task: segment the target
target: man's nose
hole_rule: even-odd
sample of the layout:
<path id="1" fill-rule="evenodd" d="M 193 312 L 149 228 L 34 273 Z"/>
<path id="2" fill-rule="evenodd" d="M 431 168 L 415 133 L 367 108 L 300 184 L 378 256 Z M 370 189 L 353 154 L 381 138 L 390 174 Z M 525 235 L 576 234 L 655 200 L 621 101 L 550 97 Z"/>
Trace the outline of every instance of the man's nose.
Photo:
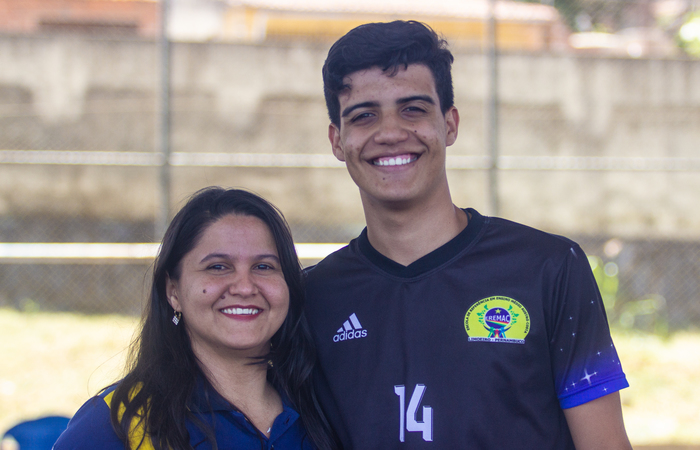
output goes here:
<path id="1" fill-rule="evenodd" d="M 391 144 L 403 141 L 407 139 L 409 134 L 405 127 L 405 125 L 399 116 L 395 114 L 386 114 L 388 115 L 383 115 L 379 123 L 379 127 L 375 136 L 375 142 L 382 144 Z"/>

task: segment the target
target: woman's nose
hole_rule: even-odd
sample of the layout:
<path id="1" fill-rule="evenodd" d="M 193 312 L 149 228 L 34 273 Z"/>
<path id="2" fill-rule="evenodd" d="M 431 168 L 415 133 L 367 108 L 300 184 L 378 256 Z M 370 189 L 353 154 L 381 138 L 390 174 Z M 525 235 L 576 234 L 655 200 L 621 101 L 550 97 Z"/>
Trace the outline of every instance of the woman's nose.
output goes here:
<path id="1" fill-rule="evenodd" d="M 251 274 L 246 272 L 236 272 L 233 276 L 229 286 L 228 292 L 232 295 L 247 296 L 252 295 L 257 292 L 257 287 Z"/>

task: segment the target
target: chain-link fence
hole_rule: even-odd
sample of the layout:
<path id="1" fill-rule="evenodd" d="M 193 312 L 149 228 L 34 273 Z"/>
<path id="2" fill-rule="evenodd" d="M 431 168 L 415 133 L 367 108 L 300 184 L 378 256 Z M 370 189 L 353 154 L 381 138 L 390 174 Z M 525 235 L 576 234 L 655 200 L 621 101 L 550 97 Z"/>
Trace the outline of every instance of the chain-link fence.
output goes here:
<path id="1" fill-rule="evenodd" d="M 138 314 L 145 296 L 151 259 L 146 255 L 96 255 L 85 249 L 67 255 L 48 245 L 22 248 L 19 244 L 94 243 L 156 243 L 160 237 L 159 211 L 165 198 L 173 211 L 191 192 L 208 185 L 241 186 L 260 193 L 284 210 L 298 243 L 341 243 L 350 241 L 364 226 L 358 192 L 341 164 L 331 156 L 320 74 L 326 51 L 334 39 L 356 23 L 402 17 L 427 21 L 447 38 L 455 56 L 454 85 L 461 122 L 457 143 L 448 150 L 448 172 L 455 202 L 577 239 L 589 254 L 614 325 L 662 333 L 700 325 L 700 161 L 695 150 L 700 139 L 700 62 L 692 58 L 695 3 L 691 1 L 564 0 L 528 2 L 460 1 L 426 10 L 392 1 L 353 10 L 343 6 L 272 8 L 261 1 L 234 3 L 210 0 L 170 1 L 168 13 L 169 59 L 164 77 L 164 49 L 159 40 L 161 3 L 146 1 L 117 2 L 77 0 L 33 2 L 36 9 L 19 7 L 21 0 L 0 0 L 5 4 L 0 45 L 0 306 L 31 309 Z M 496 52 L 488 52 L 489 13 L 495 21 Z M 311 255 L 302 262 L 311 264 L 319 256 Z"/>

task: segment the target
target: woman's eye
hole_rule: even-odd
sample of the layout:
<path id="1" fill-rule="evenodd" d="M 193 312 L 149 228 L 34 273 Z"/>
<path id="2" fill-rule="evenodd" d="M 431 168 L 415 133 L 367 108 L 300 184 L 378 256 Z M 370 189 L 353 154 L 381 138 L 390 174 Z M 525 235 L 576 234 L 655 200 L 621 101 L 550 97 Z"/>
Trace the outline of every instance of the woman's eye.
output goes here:
<path id="1" fill-rule="evenodd" d="M 223 270 L 227 267 L 225 265 L 221 264 L 212 264 L 214 265 L 210 265 L 209 268 L 211 270 L 218 271 Z"/>
<path id="2" fill-rule="evenodd" d="M 254 267 L 258 270 L 272 270 L 275 268 L 269 264 L 265 263 L 261 263 L 259 264 L 258 264 Z"/>

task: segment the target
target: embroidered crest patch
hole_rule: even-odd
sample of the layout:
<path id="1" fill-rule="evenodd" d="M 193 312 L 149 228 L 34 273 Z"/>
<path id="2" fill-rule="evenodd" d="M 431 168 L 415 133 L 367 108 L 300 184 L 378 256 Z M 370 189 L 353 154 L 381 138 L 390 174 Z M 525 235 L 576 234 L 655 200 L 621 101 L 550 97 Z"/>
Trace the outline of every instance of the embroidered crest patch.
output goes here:
<path id="1" fill-rule="evenodd" d="M 526 337 L 530 330 L 530 319 L 527 311 L 522 304 L 512 298 L 500 296 L 493 296 L 481 300 L 472 305 L 467 312 L 464 319 L 464 326 L 470 341 L 479 341 L 524 344 Z"/>

